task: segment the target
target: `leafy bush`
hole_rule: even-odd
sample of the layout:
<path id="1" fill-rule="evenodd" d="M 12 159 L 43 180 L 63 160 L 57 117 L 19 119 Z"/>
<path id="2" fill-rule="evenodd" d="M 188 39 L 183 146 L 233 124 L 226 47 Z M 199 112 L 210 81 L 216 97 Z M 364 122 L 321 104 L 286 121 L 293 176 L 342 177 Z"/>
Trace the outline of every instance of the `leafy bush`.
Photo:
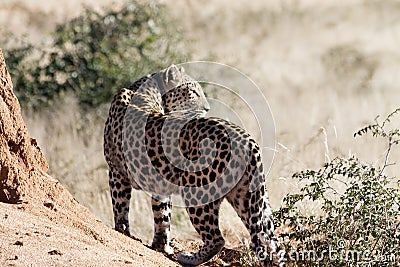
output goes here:
<path id="1" fill-rule="evenodd" d="M 44 50 L 35 49 L 31 44 L 26 44 L 22 47 L 5 50 L 6 59 L 11 73 L 18 98 L 23 106 L 36 107 L 52 104 L 55 99 L 63 96 L 68 92 L 73 92 L 81 104 L 94 107 L 111 100 L 113 94 L 119 89 L 127 86 L 142 75 L 163 68 L 172 63 L 183 61 L 186 56 L 177 49 L 181 37 L 164 7 L 153 2 L 141 3 L 135 1 L 128 3 L 118 10 L 110 9 L 98 12 L 86 8 L 82 15 L 58 26 L 54 33 L 51 48 Z"/>
<path id="2" fill-rule="evenodd" d="M 307 170 L 294 174 L 293 178 L 308 184 L 301 187 L 300 193 L 287 195 L 284 199 L 282 207 L 274 213 L 280 224 L 287 226 L 290 230 L 283 234 L 287 259 L 294 266 L 398 266 L 399 262 L 400 230 L 400 212 L 399 208 L 400 198 L 399 182 L 385 174 L 385 170 L 393 163 L 389 162 L 391 149 L 400 143 L 400 129 L 390 129 L 390 121 L 396 114 L 400 113 L 400 109 L 398 109 L 381 122 L 377 118 L 374 123 L 358 131 L 354 136 L 361 136 L 370 132 L 374 137 L 383 138 L 387 143 L 386 157 L 380 167 L 365 163 L 354 156 L 347 158 L 338 157 L 327 163 L 320 170 Z M 310 215 L 304 215 L 300 209 L 306 205 L 315 206 L 320 206 L 320 211 Z"/>

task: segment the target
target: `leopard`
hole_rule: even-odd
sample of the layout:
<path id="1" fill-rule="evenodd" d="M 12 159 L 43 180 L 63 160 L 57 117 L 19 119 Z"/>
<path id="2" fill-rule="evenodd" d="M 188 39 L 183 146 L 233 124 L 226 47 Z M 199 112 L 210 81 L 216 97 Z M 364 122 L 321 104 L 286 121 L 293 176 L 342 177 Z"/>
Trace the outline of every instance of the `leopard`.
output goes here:
<path id="1" fill-rule="evenodd" d="M 219 211 L 221 203 L 225 199 L 230 203 L 250 233 L 251 239 L 251 246 L 262 266 L 284 266 L 280 254 L 280 243 L 274 232 L 272 213 L 266 188 L 266 175 L 262 160 L 261 149 L 255 140 L 246 130 L 235 124 L 221 118 L 204 116 L 211 109 L 200 84 L 189 76 L 182 67 L 172 65 L 165 69 L 142 77 L 128 87 L 120 90 L 115 96 L 111 104 L 104 130 L 104 155 L 109 167 L 109 184 L 113 208 L 115 230 L 131 237 L 128 217 L 132 189 L 148 192 L 151 196 L 151 203 L 154 220 L 154 235 L 151 248 L 169 255 L 175 254 L 171 244 L 170 230 L 172 206 L 172 195 L 179 194 L 193 226 L 204 243 L 196 253 L 181 251 L 176 257 L 178 262 L 186 266 L 196 266 L 207 262 L 220 252 L 226 243 L 219 227 Z"/>

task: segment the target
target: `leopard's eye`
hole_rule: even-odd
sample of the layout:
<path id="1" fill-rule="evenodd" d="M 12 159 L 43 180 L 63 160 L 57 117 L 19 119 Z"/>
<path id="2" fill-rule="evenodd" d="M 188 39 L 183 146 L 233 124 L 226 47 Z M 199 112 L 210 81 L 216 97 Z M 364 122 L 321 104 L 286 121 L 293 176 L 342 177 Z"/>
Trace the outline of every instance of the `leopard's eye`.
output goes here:
<path id="1" fill-rule="evenodd" d="M 197 91 L 193 91 L 197 97 L 200 97 L 200 95 Z"/>

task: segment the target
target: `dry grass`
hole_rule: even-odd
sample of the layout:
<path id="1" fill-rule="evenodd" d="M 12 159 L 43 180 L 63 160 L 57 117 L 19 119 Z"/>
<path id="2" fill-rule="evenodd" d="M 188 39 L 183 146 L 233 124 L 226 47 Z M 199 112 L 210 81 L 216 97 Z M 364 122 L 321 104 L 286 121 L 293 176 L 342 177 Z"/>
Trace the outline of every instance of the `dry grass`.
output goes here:
<path id="1" fill-rule="evenodd" d="M 175 16 L 179 16 L 186 39 L 185 45 L 193 54 L 195 60 L 211 59 L 235 66 L 248 75 L 259 85 L 269 102 L 275 118 L 277 135 L 277 153 L 269 177 L 269 189 L 271 201 L 274 208 L 278 207 L 283 196 L 297 187 L 290 178 L 293 172 L 306 168 L 315 168 L 331 157 L 355 153 L 366 161 L 374 161 L 383 157 L 384 147 L 366 138 L 354 140 L 352 134 L 379 114 L 384 116 L 399 106 L 400 97 L 398 68 L 400 61 L 400 21 L 399 17 L 400 3 L 394 0 L 380 1 L 365 0 L 341 1 L 294 0 L 280 1 L 192 1 L 164 1 Z M 102 154 L 102 125 L 106 115 L 100 114 L 100 119 L 82 122 L 73 101 L 65 106 L 61 104 L 60 111 L 40 114 L 24 113 L 32 136 L 38 139 L 50 163 L 51 173 L 65 184 L 80 202 L 88 207 L 106 223 L 112 224 L 110 200 L 108 194 L 106 166 Z M 94 6 L 104 5 L 107 1 L 90 1 L 74 0 L 43 3 L 36 0 L 20 0 L 16 1 L 3 1 L 0 5 L 0 27 L 6 25 L 17 33 L 29 33 L 29 39 L 38 42 L 47 38 L 55 24 L 80 13 L 82 3 Z M 134 234 L 148 241 L 151 237 L 152 221 L 147 196 L 139 192 L 132 203 L 131 221 L 138 227 L 132 227 Z M 240 240 L 245 231 L 236 217 L 232 222 L 232 211 L 224 205 L 223 215 L 230 219 L 221 225 L 232 240 Z M 193 231 L 183 211 L 179 210 L 174 217 L 175 227 L 172 235 L 193 238 Z"/>

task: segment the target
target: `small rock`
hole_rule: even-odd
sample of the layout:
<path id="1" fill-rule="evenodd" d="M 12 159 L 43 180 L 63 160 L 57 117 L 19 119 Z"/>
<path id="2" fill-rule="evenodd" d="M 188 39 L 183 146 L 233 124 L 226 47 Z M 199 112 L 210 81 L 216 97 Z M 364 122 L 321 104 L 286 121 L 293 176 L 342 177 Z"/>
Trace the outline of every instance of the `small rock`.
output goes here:
<path id="1" fill-rule="evenodd" d="M 53 210 L 55 206 L 54 205 L 54 204 L 50 202 L 47 202 L 43 204 L 44 206 L 48 208 Z"/>
<path id="2" fill-rule="evenodd" d="M 19 241 L 16 241 L 14 244 L 14 245 L 23 246 L 23 242 Z"/>
<path id="3" fill-rule="evenodd" d="M 48 254 L 53 255 L 64 255 L 62 253 L 57 250 L 52 250 L 48 252 Z"/>

